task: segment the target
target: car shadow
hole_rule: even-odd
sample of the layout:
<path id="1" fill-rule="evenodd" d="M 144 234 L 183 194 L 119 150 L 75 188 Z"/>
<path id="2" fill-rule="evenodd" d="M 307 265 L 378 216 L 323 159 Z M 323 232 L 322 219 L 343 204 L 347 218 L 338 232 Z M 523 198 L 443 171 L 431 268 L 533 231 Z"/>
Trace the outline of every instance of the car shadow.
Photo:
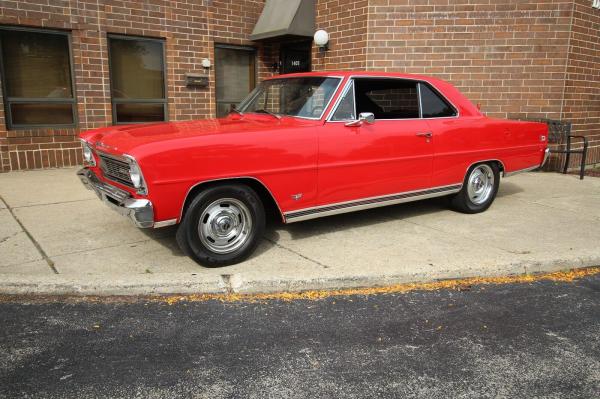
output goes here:
<path id="1" fill-rule="evenodd" d="M 290 224 L 285 224 L 277 219 L 268 221 L 263 239 L 249 259 L 255 258 L 277 246 L 282 232 L 288 233 L 292 240 L 309 238 L 337 231 L 362 228 L 368 226 L 373 226 L 395 220 L 400 220 L 422 215 L 443 212 L 449 209 L 449 197 L 444 197 L 401 204 L 337 215 Z M 177 225 L 163 228 L 157 229 L 141 229 L 145 234 L 171 251 L 174 256 L 186 256 L 179 247 L 176 240 Z M 497 198 L 509 197 L 524 191 L 521 187 L 515 183 L 502 181 Z"/>

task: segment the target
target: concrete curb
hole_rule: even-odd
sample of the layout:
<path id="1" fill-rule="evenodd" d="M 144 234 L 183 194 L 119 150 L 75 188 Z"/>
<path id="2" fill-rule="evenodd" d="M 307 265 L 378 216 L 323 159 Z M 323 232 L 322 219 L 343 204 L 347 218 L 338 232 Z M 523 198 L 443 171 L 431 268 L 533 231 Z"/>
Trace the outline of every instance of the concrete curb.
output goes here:
<path id="1" fill-rule="evenodd" d="M 91 295 L 95 296 L 128 295 L 202 294 L 236 293 L 249 294 L 304 291 L 378 287 L 404 283 L 431 282 L 448 279 L 456 279 L 474 277 L 492 277 L 549 272 L 600 265 L 600 255 L 596 257 L 540 261 L 525 261 L 513 263 L 499 264 L 493 268 L 487 267 L 466 267 L 462 269 L 445 270 L 439 269 L 432 273 L 366 274 L 359 275 L 355 274 L 342 275 L 336 274 L 313 276 L 307 275 L 302 277 L 279 275 L 264 276 L 250 271 L 231 275 L 200 275 L 184 274 L 124 275 L 109 278 L 103 275 L 83 275 L 75 278 L 58 275 L 45 276 L 3 275 L 0 284 L 0 294 L 15 295 L 73 295 L 78 296 Z"/>

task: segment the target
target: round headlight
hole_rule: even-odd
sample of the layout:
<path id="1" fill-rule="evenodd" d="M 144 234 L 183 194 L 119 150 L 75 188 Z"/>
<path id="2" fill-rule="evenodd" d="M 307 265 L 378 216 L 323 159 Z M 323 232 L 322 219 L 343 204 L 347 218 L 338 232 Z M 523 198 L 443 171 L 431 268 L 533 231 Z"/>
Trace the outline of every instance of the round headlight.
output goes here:
<path id="1" fill-rule="evenodd" d="M 141 173 L 137 164 L 132 162 L 131 164 L 130 162 L 130 176 L 133 184 L 135 188 L 140 188 L 141 186 L 142 180 Z"/>

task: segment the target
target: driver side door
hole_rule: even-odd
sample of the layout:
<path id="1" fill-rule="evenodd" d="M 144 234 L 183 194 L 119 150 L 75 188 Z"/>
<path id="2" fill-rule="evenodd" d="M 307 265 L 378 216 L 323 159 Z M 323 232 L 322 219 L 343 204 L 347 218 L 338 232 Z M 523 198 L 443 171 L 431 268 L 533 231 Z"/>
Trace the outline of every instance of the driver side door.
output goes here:
<path id="1" fill-rule="evenodd" d="M 371 206 L 387 198 L 374 199 L 371 197 L 388 197 L 430 187 L 433 163 L 433 140 L 427 122 L 420 115 L 417 82 L 396 78 L 355 77 L 349 81 L 330 117 L 318 132 L 319 146 L 318 177 L 318 202 L 319 206 L 349 202 L 342 207 Z M 358 115 L 365 112 L 374 113 L 374 123 L 356 123 L 349 127 L 348 122 L 356 121 Z"/>

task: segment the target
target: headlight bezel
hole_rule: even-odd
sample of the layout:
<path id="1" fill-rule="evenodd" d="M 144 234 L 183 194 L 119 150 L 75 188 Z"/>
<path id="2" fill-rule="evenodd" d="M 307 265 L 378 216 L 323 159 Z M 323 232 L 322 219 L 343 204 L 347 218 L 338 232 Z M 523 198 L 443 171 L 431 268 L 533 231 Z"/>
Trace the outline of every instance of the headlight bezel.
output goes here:
<path id="1" fill-rule="evenodd" d="M 143 195 L 147 195 L 148 191 L 146 183 L 140 166 L 136 159 L 132 156 L 127 154 L 123 154 L 129 164 L 129 172 L 132 183 L 138 194 Z"/>
<path id="2" fill-rule="evenodd" d="M 91 145 L 86 141 L 82 139 L 80 139 L 82 146 L 82 155 L 84 163 L 87 166 L 95 167 L 97 164 L 93 149 Z"/>

